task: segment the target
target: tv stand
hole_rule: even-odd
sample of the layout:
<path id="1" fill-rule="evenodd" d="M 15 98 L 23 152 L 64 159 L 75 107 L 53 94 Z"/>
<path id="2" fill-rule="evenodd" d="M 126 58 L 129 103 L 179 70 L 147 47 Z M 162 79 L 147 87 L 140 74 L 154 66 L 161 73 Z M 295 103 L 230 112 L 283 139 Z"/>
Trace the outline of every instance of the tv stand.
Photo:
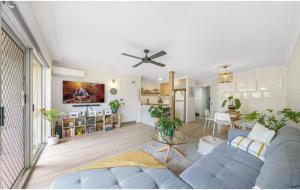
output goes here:
<path id="1" fill-rule="evenodd" d="M 121 127 L 121 121 L 120 114 L 105 114 L 107 115 L 86 116 L 81 116 L 73 118 L 69 117 L 64 117 L 61 122 L 62 136 L 63 139 L 75 136 L 92 133 L 99 131 L 109 131 L 113 129 L 113 128 L 117 128 Z"/>

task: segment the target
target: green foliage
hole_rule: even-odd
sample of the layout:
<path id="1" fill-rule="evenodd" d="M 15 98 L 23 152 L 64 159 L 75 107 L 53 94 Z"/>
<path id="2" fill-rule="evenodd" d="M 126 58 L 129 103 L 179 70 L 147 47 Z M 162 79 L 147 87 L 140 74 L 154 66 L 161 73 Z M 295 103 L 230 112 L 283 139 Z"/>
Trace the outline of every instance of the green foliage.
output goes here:
<path id="1" fill-rule="evenodd" d="M 251 121 L 256 121 L 264 126 L 269 129 L 277 131 L 281 128 L 287 125 L 287 122 L 291 122 L 298 123 L 300 119 L 300 112 L 293 111 L 291 108 L 284 108 L 284 109 L 278 112 L 276 117 L 272 109 L 268 109 L 267 108 L 266 113 L 260 113 L 256 111 L 246 115 L 245 119 Z M 281 119 L 277 119 L 278 118 L 280 118 Z"/>
<path id="2" fill-rule="evenodd" d="M 225 106 L 228 101 L 230 107 L 231 106 L 236 108 L 234 109 L 239 109 L 241 107 L 241 103 L 239 99 L 237 98 L 232 97 L 234 96 L 230 96 L 225 100 L 223 101 L 222 106 L 223 107 Z"/>
<path id="3" fill-rule="evenodd" d="M 148 110 L 152 118 L 160 118 L 164 115 L 164 111 L 162 107 L 163 106 L 150 106 L 150 108 Z"/>
<path id="4" fill-rule="evenodd" d="M 156 129 L 157 129 L 164 134 L 169 135 L 167 136 L 173 137 L 174 131 L 182 127 L 182 123 L 179 118 L 172 118 L 168 116 L 163 115 L 160 119 L 160 120 L 156 122 Z"/>
<path id="5" fill-rule="evenodd" d="M 48 120 L 51 125 L 51 136 L 54 136 L 55 134 L 55 124 L 58 119 L 66 115 L 65 114 L 64 112 L 59 112 L 55 109 L 45 110 L 46 109 L 41 109 L 41 113 L 42 113 L 44 119 Z"/>
<path id="6" fill-rule="evenodd" d="M 115 100 L 109 102 L 109 105 L 113 113 L 117 113 L 117 112 L 121 106 L 121 104 L 119 100 L 115 99 Z"/>

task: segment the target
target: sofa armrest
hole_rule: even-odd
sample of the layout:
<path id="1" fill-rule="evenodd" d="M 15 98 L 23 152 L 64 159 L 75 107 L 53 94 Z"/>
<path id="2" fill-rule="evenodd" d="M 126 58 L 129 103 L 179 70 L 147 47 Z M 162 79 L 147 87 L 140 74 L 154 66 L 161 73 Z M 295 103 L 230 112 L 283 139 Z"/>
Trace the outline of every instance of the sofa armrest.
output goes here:
<path id="1" fill-rule="evenodd" d="M 247 137 L 249 133 L 248 131 L 236 129 L 230 129 L 228 133 L 228 140 L 230 140 L 238 136 L 240 136 Z"/>

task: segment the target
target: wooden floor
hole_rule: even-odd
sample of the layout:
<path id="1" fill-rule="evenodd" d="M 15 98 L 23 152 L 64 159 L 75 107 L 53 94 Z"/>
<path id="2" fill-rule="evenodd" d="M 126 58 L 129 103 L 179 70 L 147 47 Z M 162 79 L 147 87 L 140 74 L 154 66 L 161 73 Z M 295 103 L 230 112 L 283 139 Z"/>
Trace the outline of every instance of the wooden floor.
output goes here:
<path id="1" fill-rule="evenodd" d="M 49 188 L 50 184 L 56 177 L 71 171 L 78 167 L 100 160 L 105 159 L 124 152 L 141 148 L 152 141 L 151 137 L 154 132 L 154 128 L 140 123 L 137 123 L 118 128 L 108 132 L 103 132 L 103 131 L 85 135 L 74 137 L 70 140 L 54 146 L 46 146 L 27 184 L 26 188 Z M 183 127 L 183 131 L 189 136 L 193 138 L 199 138 L 208 134 L 211 134 L 212 127 L 203 129 L 203 120 L 198 120 L 198 121 L 188 124 Z M 220 138 L 226 138 L 226 134 L 222 134 Z"/>

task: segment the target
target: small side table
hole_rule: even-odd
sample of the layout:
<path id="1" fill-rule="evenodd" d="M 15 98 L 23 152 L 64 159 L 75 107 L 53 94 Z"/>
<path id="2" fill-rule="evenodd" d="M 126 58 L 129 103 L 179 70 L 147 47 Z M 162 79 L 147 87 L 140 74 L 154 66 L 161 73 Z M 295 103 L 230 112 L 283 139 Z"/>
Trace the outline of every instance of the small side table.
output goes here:
<path id="1" fill-rule="evenodd" d="M 152 139 L 160 143 L 165 144 L 165 145 L 158 149 L 156 150 L 160 152 L 165 151 L 166 151 L 165 162 L 167 162 L 170 160 L 169 157 L 170 152 L 172 152 L 172 151 L 178 155 L 183 158 L 186 157 L 174 146 L 177 145 L 185 144 L 189 141 L 187 137 L 183 133 L 179 131 L 175 131 L 174 134 L 174 136 L 172 138 L 168 136 L 160 136 L 158 132 L 157 132 L 153 135 Z"/>

